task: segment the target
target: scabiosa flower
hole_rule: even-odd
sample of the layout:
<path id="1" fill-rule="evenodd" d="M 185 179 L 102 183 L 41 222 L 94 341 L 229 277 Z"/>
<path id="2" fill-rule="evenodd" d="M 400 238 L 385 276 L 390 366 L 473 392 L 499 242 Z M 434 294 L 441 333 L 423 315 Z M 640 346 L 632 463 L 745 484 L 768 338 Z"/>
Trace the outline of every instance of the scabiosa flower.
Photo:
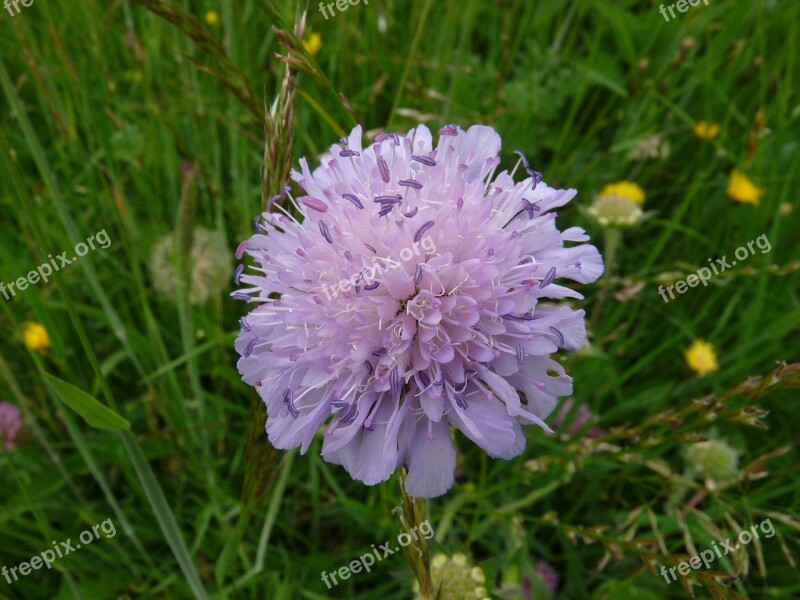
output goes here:
<path id="1" fill-rule="evenodd" d="M 597 421 L 597 417 L 586 404 L 581 404 L 566 431 L 569 436 L 573 436 L 579 433 L 589 424 Z M 574 399 L 571 398 L 566 400 L 562 407 L 551 416 L 550 421 L 550 425 L 554 427 L 560 427 L 568 417 L 574 406 Z M 605 436 L 607 432 L 597 427 L 591 427 L 586 433 L 586 437 L 594 439 L 599 439 Z"/>
<path id="2" fill-rule="evenodd" d="M 708 440 L 689 445 L 686 449 L 685 454 L 687 462 L 694 473 L 700 477 L 707 478 L 722 482 L 736 478 L 738 474 L 738 452 L 725 442 L 720 440 Z"/>
<path id="3" fill-rule="evenodd" d="M 441 554 L 434 555 L 431 565 L 431 575 L 436 589 L 441 589 L 436 597 L 442 600 L 490 600 L 485 586 L 486 580 L 483 570 L 479 567 L 473 567 L 465 555 L 461 553 L 456 553 L 451 557 Z M 415 587 L 415 598 L 421 598 L 418 583 Z"/>
<path id="4" fill-rule="evenodd" d="M 668 158 L 670 151 L 670 146 L 668 142 L 663 140 L 661 134 L 657 133 L 637 142 L 628 152 L 627 159 L 634 161 L 641 161 L 649 159 Z"/>
<path id="5" fill-rule="evenodd" d="M 614 194 L 598 196 L 587 210 L 588 214 L 594 218 L 602 227 L 630 227 L 638 224 L 645 217 L 640 205 L 624 197 Z"/>
<path id="6" fill-rule="evenodd" d="M 16 449 L 17 443 L 17 437 L 22 427 L 22 422 L 19 409 L 14 405 L 7 402 L 0 402 L 0 452 L 5 451 L 11 452 Z"/>
<path id="7" fill-rule="evenodd" d="M 198 227 L 193 232 L 191 255 L 191 272 L 189 298 L 190 303 L 197 305 L 204 304 L 212 295 L 221 292 L 233 274 L 233 268 L 228 249 L 222 236 L 216 231 Z M 152 246 L 150 268 L 152 277 L 153 287 L 163 295 L 173 300 L 177 298 L 178 274 L 175 267 L 174 256 L 175 236 L 169 233 Z"/>
<path id="8" fill-rule="evenodd" d="M 305 193 L 296 198 L 283 189 L 303 219 L 299 222 L 290 214 L 263 213 L 256 221 L 257 233 L 239 246 L 237 257 L 249 254 L 255 262 L 253 272 L 236 271 L 242 286 L 232 297 L 258 305 L 242 319 L 236 349 L 242 356 L 237 365 L 245 383 L 255 386 L 267 406 L 267 435 L 276 448 L 308 447 L 319 427 L 328 421 L 321 453 L 326 461 L 344 466 L 353 477 L 370 485 L 386 480 L 399 466 L 407 467 L 406 490 L 410 496 L 431 497 L 445 493 L 452 484 L 456 457 L 449 425 L 453 425 L 493 457 L 509 459 L 522 453 L 526 441 L 521 425 L 536 424 L 550 432 L 543 420 L 573 386 L 563 367 L 549 356 L 561 348 L 576 352 L 585 342 L 584 312 L 546 301 L 583 296 L 556 281 L 594 282 L 604 271 L 601 257 L 581 228 L 557 229 L 553 209 L 568 203 L 577 191 L 549 188 L 520 151 L 516 168 L 496 175 L 501 139 L 491 127 L 473 126 L 467 132 L 451 124 L 441 129 L 437 146 L 424 125 L 405 134 L 381 133 L 365 149 L 360 126 L 334 146 L 312 173 L 305 158 L 291 175 Z M 364 285 L 363 272 L 377 260 L 391 266 L 371 285 Z M 528 175 L 518 183 L 512 178 L 519 169 Z M 323 288 L 335 293 L 327 301 Z"/>

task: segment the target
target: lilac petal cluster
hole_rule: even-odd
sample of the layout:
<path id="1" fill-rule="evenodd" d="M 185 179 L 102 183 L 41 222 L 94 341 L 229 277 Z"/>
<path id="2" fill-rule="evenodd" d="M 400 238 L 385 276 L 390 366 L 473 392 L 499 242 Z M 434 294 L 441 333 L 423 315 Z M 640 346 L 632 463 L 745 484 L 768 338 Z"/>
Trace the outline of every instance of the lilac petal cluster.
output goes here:
<path id="1" fill-rule="evenodd" d="M 17 437 L 22 428 L 22 421 L 19 409 L 14 405 L 7 402 L 0 402 L 0 452 L 5 451 L 11 452 L 15 450 L 17 446 Z"/>
<path id="2" fill-rule="evenodd" d="M 543 420 L 562 397 L 572 393 L 572 380 L 550 356 L 560 350 L 577 351 L 585 342 L 584 312 L 552 301 L 583 296 L 562 282 L 591 283 L 603 273 L 602 258 L 580 227 L 558 231 L 554 209 L 569 203 L 577 191 L 550 188 L 522 154 L 511 172 L 499 171 L 501 139 L 491 127 L 473 126 L 465 131 L 451 124 L 440 129 L 436 146 L 429 130 L 421 125 L 405 134 L 382 133 L 364 148 L 360 126 L 334 145 L 312 172 L 305 158 L 291 176 L 303 192 L 299 196 L 282 189 L 292 213 L 276 203 L 276 212 L 264 213 L 254 222 L 257 232 L 238 247 L 237 259 L 249 254 L 253 264 L 236 272 L 240 287 L 232 296 L 255 306 L 242 320 L 236 347 L 241 356 L 238 367 L 244 381 L 255 387 L 267 406 L 267 437 L 276 448 L 306 451 L 319 428 L 325 426 L 322 455 L 326 461 L 344 466 L 351 476 L 370 485 L 386 480 L 400 465 L 408 467 L 407 492 L 414 497 L 434 497 L 452 487 L 456 455 L 451 433 L 451 424 L 494 458 L 510 459 L 524 451 L 523 425 L 534 424 L 550 432 Z M 356 285 L 332 296 L 326 292 L 344 280 L 355 280 L 378 261 L 388 267 L 370 287 Z"/>

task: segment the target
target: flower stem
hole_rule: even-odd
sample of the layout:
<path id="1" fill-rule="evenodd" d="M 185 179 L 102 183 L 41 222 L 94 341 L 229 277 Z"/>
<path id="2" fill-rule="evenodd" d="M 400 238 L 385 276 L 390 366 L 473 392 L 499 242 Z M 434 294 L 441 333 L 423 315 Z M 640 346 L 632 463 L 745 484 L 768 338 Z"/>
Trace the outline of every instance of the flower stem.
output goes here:
<path id="1" fill-rule="evenodd" d="M 613 276 L 616 264 L 616 258 L 617 252 L 621 239 L 621 231 L 617 228 L 611 227 L 604 230 L 604 255 L 605 271 L 602 278 L 602 282 L 610 282 Z M 599 293 L 598 300 L 591 319 L 591 329 L 596 330 L 608 295 L 610 286 L 603 285 Z"/>
<path id="2" fill-rule="evenodd" d="M 437 596 L 434 591 L 431 577 L 430 558 L 427 541 L 424 537 L 419 534 L 421 524 L 425 521 L 427 509 L 427 498 L 413 498 L 408 495 L 405 485 L 406 475 L 406 468 L 398 470 L 401 495 L 401 520 L 403 532 L 407 534 L 411 542 L 403 548 L 405 557 L 414 574 L 419 587 L 419 598 L 426 600 L 434 600 Z"/>

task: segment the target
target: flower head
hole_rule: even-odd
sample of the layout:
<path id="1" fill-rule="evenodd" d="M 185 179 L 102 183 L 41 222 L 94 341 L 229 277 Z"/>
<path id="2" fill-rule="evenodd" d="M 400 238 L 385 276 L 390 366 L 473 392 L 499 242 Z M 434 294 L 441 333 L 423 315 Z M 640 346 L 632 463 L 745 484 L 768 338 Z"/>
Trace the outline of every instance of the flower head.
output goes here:
<path id="1" fill-rule="evenodd" d="M 629 151 L 627 156 L 629 160 L 636 161 L 640 161 L 649 159 L 668 158 L 670 151 L 670 146 L 668 142 L 663 140 L 661 134 L 657 133 L 637 142 Z"/>
<path id="2" fill-rule="evenodd" d="M 537 561 L 536 566 L 536 571 L 538 575 L 542 580 L 550 592 L 553 593 L 558 589 L 560 579 L 556 570 L 551 564 L 544 561 Z"/>
<path id="3" fill-rule="evenodd" d="M 566 431 L 569 436 L 573 436 L 579 433 L 589 424 L 594 424 L 597 420 L 597 415 L 585 404 L 581 404 Z M 560 409 L 552 414 L 548 422 L 552 426 L 558 428 L 566 421 L 573 409 L 575 400 L 571 398 L 566 400 Z M 586 433 L 586 437 L 594 439 L 598 439 L 607 435 L 607 432 L 597 427 L 592 426 Z"/>
<path id="4" fill-rule="evenodd" d="M 308 52 L 312 56 L 316 56 L 322 48 L 322 39 L 320 33 L 312 33 L 302 41 L 303 45 Z"/>
<path id="5" fill-rule="evenodd" d="M 716 123 L 710 123 L 706 121 L 700 121 L 695 125 L 693 129 L 695 136 L 701 139 L 712 139 L 717 137 L 720 132 L 720 126 Z"/>
<path id="6" fill-rule="evenodd" d="M 757 186 L 745 175 L 737 170 L 733 170 L 730 176 L 727 189 L 727 192 L 730 198 L 737 202 L 752 204 L 758 207 L 760 199 L 763 194 L 763 190 Z"/>
<path id="7" fill-rule="evenodd" d="M 440 553 L 434 556 L 431 562 L 431 577 L 436 590 L 441 589 L 440 595 L 435 596 L 443 600 L 489 600 L 489 596 L 485 587 L 486 578 L 481 568 L 471 566 L 466 556 L 461 553 L 457 553 L 450 557 Z M 416 598 L 420 598 L 417 581 L 415 583 Z"/>
<path id="8" fill-rule="evenodd" d="M 203 304 L 213 295 L 223 289 L 234 272 L 228 249 L 222 236 L 215 231 L 199 227 L 194 229 L 191 254 L 191 270 L 189 300 L 192 304 Z M 168 234 L 155 243 L 151 252 L 151 275 L 154 288 L 167 297 L 175 299 L 177 295 L 179 277 L 176 267 L 174 253 L 174 235 Z"/>
<path id="9" fill-rule="evenodd" d="M 450 124 L 440 130 L 436 147 L 428 129 L 422 125 L 404 135 L 385 133 L 363 148 L 360 127 L 334 145 L 313 173 L 304 158 L 292 175 L 305 194 L 290 198 L 303 218 L 300 223 L 289 214 L 263 213 L 256 223 L 259 232 L 239 246 L 237 257 L 247 253 L 256 263 L 252 273 L 240 274 L 243 287 L 232 296 L 257 305 L 244 319 L 236 345 L 243 380 L 256 388 L 267 406 L 267 435 L 275 447 L 307 449 L 319 427 L 328 421 L 321 453 L 328 462 L 343 465 L 353 477 L 371 485 L 387 479 L 401 464 L 407 466 L 406 490 L 412 496 L 433 497 L 451 488 L 456 457 L 450 430 L 452 424 L 494 458 L 514 458 L 524 450 L 523 424 L 536 424 L 549 431 L 543 419 L 573 386 L 562 365 L 547 356 L 561 349 L 576 351 L 585 343 L 584 313 L 551 301 L 581 295 L 556 281 L 594 282 L 603 272 L 602 259 L 581 228 L 557 229 L 553 209 L 566 204 L 577 192 L 547 187 L 521 152 L 515 171 L 496 174 L 501 139 L 491 127 L 475 126 L 466 131 Z M 517 169 L 528 174 L 520 183 L 512 178 Z"/>
<path id="10" fill-rule="evenodd" d="M 724 441 L 711 440 L 690 444 L 686 449 L 686 460 L 696 475 L 707 478 L 722 482 L 734 479 L 738 472 L 738 453 Z"/>
<path id="11" fill-rule="evenodd" d="M 50 340 L 47 332 L 43 325 L 37 322 L 32 322 L 28 321 L 23 324 L 23 340 L 26 347 L 31 350 L 40 352 L 44 352 L 50 348 Z"/>
<path id="12" fill-rule="evenodd" d="M 616 196 L 637 204 L 643 204 L 645 200 L 645 191 L 637 184 L 630 181 L 620 181 L 608 184 L 604 187 L 600 193 L 600 197 Z"/>
<path id="13" fill-rule="evenodd" d="M 717 357 L 713 346 L 708 342 L 698 339 L 685 351 L 685 358 L 688 366 L 700 376 L 702 377 L 710 373 L 718 370 Z"/>
<path id="14" fill-rule="evenodd" d="M 213 10 L 208 10 L 205 14 L 204 18 L 206 23 L 211 26 L 216 26 L 219 22 L 219 16 L 217 12 Z"/>
<path id="15" fill-rule="evenodd" d="M 644 213 L 638 204 L 622 196 L 614 194 L 599 195 L 587 211 L 602 227 L 630 227 L 639 223 L 644 217 Z"/>
<path id="16" fill-rule="evenodd" d="M 10 452 L 16 449 L 17 445 L 17 437 L 22 427 L 22 422 L 19 409 L 14 405 L 7 402 L 0 402 L 0 454 L 3 450 Z"/>

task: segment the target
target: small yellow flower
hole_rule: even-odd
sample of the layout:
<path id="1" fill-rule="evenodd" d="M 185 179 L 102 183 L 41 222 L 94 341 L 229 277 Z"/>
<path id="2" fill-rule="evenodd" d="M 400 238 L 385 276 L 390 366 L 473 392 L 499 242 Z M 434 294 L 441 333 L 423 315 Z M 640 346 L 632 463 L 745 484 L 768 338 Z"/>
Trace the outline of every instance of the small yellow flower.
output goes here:
<path id="1" fill-rule="evenodd" d="M 706 341 L 698 339 L 685 351 L 685 358 L 688 366 L 700 376 L 702 377 L 710 373 L 718 370 L 717 356 L 712 345 Z"/>
<path id="2" fill-rule="evenodd" d="M 204 18 L 206 23 L 211 26 L 216 26 L 219 22 L 219 16 L 217 12 L 212 10 L 208 10 L 205 14 Z"/>
<path id="3" fill-rule="evenodd" d="M 717 137 L 720 132 L 720 126 L 716 123 L 704 121 L 699 121 L 694 127 L 694 134 L 701 139 L 712 139 Z"/>
<path id="4" fill-rule="evenodd" d="M 311 56 L 316 56 L 319 52 L 322 46 L 322 42 L 321 35 L 317 33 L 311 33 L 307 38 L 303 40 L 303 44 L 305 48 Z"/>
<path id="5" fill-rule="evenodd" d="M 50 341 L 46 329 L 40 323 L 34 322 L 25 322 L 23 327 L 23 339 L 25 346 L 31 350 L 42 352 L 50 348 Z"/>
<path id="6" fill-rule="evenodd" d="M 637 204 L 643 204 L 645 200 L 645 192 L 640 186 L 633 182 L 627 181 L 620 181 L 606 185 L 600 193 L 600 197 L 610 196 L 612 195 L 621 197 Z"/>
<path id="7" fill-rule="evenodd" d="M 757 186 L 745 175 L 737 170 L 733 170 L 728 183 L 727 192 L 731 199 L 737 202 L 753 204 L 755 206 L 759 205 L 761 196 L 764 194 L 763 190 Z"/>

